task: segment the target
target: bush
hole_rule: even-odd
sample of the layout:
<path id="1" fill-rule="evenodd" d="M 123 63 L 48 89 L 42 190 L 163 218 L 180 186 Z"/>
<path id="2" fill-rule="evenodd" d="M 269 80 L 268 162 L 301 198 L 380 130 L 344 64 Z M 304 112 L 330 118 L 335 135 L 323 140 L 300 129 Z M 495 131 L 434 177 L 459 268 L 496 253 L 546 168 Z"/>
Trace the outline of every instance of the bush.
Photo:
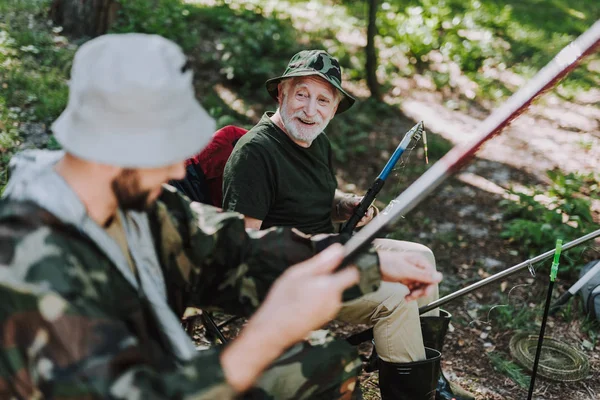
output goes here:
<path id="1" fill-rule="evenodd" d="M 199 40 L 198 31 L 194 25 L 190 22 L 190 16 L 197 8 L 191 5 L 187 5 L 180 0 L 156 0 L 151 2 L 146 0 L 120 0 L 121 7 L 119 11 L 117 20 L 111 28 L 111 32 L 116 33 L 121 33 L 136 32 L 154 34 L 160 35 L 173 41 L 179 44 L 185 51 L 189 51 L 195 47 Z"/>
<path id="2" fill-rule="evenodd" d="M 205 20 L 218 34 L 216 41 L 216 60 L 220 66 L 219 73 L 247 94 L 258 95 L 258 99 L 268 102 L 270 98 L 264 89 L 264 82 L 268 79 L 282 74 L 290 58 L 303 48 L 296 41 L 296 33 L 289 18 L 273 13 L 267 17 L 263 15 L 261 8 L 233 10 L 226 5 L 221 5 L 200 10 Z"/>
<path id="3" fill-rule="evenodd" d="M 35 123 L 41 126 L 42 130 L 58 117 L 66 105 L 68 97 L 67 78 L 75 48 L 62 35 L 59 27 L 51 28 L 46 18 L 50 1 L 28 0 L 10 0 L 0 2 L 0 194 L 8 178 L 6 167 L 10 158 L 22 142 L 21 135 L 23 123 Z"/>
<path id="4" fill-rule="evenodd" d="M 590 0 L 560 1 L 541 8 L 539 2 L 515 2 L 509 1 L 487 2 L 479 0 L 408 0 L 401 2 L 393 2 L 388 0 L 381 3 L 377 19 L 383 47 L 388 48 L 389 60 L 383 60 L 390 74 L 408 75 L 429 69 L 444 68 L 451 62 L 456 63 L 465 74 L 480 87 L 475 91 L 478 97 L 499 100 L 511 93 L 517 87 L 508 87 L 496 78 L 491 78 L 485 73 L 489 70 L 511 70 L 527 78 L 540 69 L 565 46 L 594 23 L 600 9 L 599 2 Z M 558 86 L 565 97 L 571 97 L 580 90 L 588 90 L 600 83 L 593 71 L 580 68 Z M 441 88 L 449 83 L 439 78 L 435 83 Z M 588 63 L 597 62 L 598 56 L 592 56 Z"/>
<path id="5" fill-rule="evenodd" d="M 568 242 L 600 228 L 594 221 L 591 210 L 591 202 L 582 196 L 597 196 L 599 188 L 593 174 L 584 175 L 576 173 L 565 174 L 559 171 L 548 171 L 548 175 L 552 182 L 550 188 L 544 192 L 536 190 L 531 193 L 521 193 L 512 191 L 511 193 L 518 196 L 518 202 L 507 200 L 500 202 L 505 211 L 506 226 L 501 235 L 518 244 L 523 251 L 532 257 L 554 248 L 556 238 L 562 238 L 564 242 Z M 561 258 L 561 266 L 565 266 L 566 272 L 574 272 L 574 267 L 580 260 L 572 256 L 568 252 Z M 550 202 L 540 203 L 541 196 L 547 198 Z"/>

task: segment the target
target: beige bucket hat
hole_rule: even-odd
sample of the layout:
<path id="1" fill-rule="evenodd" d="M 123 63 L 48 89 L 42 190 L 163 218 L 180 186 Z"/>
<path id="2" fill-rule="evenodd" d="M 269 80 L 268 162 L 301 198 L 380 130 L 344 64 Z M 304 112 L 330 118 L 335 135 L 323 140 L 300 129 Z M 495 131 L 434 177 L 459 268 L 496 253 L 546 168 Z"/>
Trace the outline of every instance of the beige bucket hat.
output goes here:
<path id="1" fill-rule="evenodd" d="M 192 83 L 192 71 L 187 68 L 185 55 L 178 45 L 158 35 L 132 34 L 111 34 L 98 37 L 81 46 L 75 56 L 71 73 L 68 105 L 52 126 L 55 137 L 65 150 L 83 159 L 111 165 L 131 168 L 158 167 L 181 161 L 199 152 L 209 141 L 215 129 L 215 122 L 196 100 Z"/>

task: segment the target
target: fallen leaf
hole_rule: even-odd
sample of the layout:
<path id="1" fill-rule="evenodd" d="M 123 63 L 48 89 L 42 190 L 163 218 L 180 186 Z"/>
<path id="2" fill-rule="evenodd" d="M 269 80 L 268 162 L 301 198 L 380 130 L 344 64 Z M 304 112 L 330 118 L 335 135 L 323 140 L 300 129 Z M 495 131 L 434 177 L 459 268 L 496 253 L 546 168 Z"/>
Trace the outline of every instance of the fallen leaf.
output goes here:
<path id="1" fill-rule="evenodd" d="M 590 351 L 594 349 L 594 344 L 587 340 L 583 340 L 582 344 L 583 348 Z"/>

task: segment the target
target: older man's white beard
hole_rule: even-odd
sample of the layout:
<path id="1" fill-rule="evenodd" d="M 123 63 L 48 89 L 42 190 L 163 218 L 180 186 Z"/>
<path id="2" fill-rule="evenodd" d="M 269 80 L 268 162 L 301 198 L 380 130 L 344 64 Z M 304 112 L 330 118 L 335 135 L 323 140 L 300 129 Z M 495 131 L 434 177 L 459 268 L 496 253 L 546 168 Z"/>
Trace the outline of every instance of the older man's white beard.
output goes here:
<path id="1" fill-rule="evenodd" d="M 328 125 L 329 121 L 323 121 L 319 114 L 312 118 L 307 118 L 303 111 L 296 112 L 289 116 L 285 104 L 280 107 L 280 114 L 284 125 L 288 134 L 290 135 L 296 140 L 307 143 L 310 147 L 312 143 L 325 128 Z M 309 127 L 300 122 L 295 118 L 299 118 L 305 121 L 316 123 Z"/>

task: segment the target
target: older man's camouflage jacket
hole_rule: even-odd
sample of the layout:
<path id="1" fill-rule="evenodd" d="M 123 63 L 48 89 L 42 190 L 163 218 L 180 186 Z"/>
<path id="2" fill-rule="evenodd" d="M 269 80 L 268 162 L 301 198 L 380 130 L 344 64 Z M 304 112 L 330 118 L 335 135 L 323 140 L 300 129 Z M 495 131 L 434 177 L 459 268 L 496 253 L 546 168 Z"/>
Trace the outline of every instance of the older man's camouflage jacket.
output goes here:
<path id="1" fill-rule="evenodd" d="M 219 348 L 202 351 L 184 365 L 178 365 L 156 327 L 156 321 L 143 294 L 134 289 L 96 245 L 75 228 L 62 223 L 52 215 L 35 205 L 4 200 L 0 205 L 0 398 L 51 398 L 62 399 L 121 398 L 142 399 L 165 398 L 198 398 L 225 399 L 234 397 L 233 389 L 226 384 L 219 360 Z M 222 212 L 215 208 L 188 202 L 176 193 L 165 191 L 148 215 L 166 284 L 169 306 L 179 316 L 187 306 L 221 309 L 234 314 L 249 314 L 259 305 L 272 283 L 284 269 L 318 251 L 316 242 L 292 230 L 275 229 L 264 232 L 246 233 L 242 215 Z M 362 270 L 361 291 L 374 291 L 379 281 L 376 256 L 368 255 L 360 262 Z"/>

